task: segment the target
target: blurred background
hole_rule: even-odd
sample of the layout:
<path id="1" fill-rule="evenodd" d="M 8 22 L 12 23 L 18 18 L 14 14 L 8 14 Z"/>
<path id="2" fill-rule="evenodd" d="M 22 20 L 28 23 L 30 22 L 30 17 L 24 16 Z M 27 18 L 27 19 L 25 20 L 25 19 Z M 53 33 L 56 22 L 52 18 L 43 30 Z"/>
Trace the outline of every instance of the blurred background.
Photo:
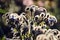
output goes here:
<path id="1" fill-rule="evenodd" d="M 56 17 L 58 21 L 56 28 L 60 30 L 60 0 L 0 0 L 0 27 L 2 27 L 2 18 L 1 20 L 2 15 L 9 11 L 13 12 L 11 11 L 16 12 L 19 14 L 23 12 L 24 12 L 25 7 L 33 4 L 38 6 L 41 7 L 41 6 L 46 8 L 48 12 L 55 16 L 56 16 Z"/>

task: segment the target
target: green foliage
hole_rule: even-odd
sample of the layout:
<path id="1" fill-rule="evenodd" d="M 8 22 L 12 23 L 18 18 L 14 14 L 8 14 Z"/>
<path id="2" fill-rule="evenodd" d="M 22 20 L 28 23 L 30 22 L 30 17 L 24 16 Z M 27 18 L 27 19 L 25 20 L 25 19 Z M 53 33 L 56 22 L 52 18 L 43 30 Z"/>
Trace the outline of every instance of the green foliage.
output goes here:
<path id="1" fill-rule="evenodd" d="M 0 40 L 5 40 L 4 36 L 2 37 L 0 37 Z"/>
<path id="2" fill-rule="evenodd" d="M 8 10 L 2 9 L 0 7 L 0 13 L 1 13 L 5 14 L 7 11 Z"/>
<path id="3" fill-rule="evenodd" d="M 5 40 L 4 36 L 3 38 L 2 36 L 2 40 Z"/>

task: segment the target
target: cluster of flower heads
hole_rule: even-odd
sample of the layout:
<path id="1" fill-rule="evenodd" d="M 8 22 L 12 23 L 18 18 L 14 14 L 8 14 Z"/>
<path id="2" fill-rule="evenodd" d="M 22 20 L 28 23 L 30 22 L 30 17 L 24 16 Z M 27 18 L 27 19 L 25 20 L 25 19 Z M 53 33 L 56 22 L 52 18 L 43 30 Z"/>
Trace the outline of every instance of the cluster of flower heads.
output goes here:
<path id="1" fill-rule="evenodd" d="M 6 35 L 7 38 L 10 36 L 9 33 L 12 33 L 13 34 L 12 38 L 21 38 L 19 36 L 21 36 L 22 34 L 22 36 L 28 33 L 33 35 L 30 37 L 33 37 L 33 39 L 35 39 L 38 40 L 40 36 L 38 37 L 37 35 L 44 34 L 46 31 L 47 30 L 46 27 L 49 26 L 49 27 L 54 25 L 58 22 L 57 21 L 56 17 L 47 12 L 47 10 L 45 8 L 36 6 L 34 5 L 30 5 L 32 6 L 28 6 L 25 8 L 25 12 L 22 12 L 19 16 L 18 13 L 8 12 L 2 16 L 2 20 L 7 27 L 10 27 L 11 32 L 8 33 L 8 34 L 9 36 Z M 29 35 L 27 39 L 28 40 L 29 39 Z M 18 33 L 20 35 L 17 36 Z M 35 37 L 36 35 L 37 38 L 37 39 Z M 48 32 L 48 34 L 49 34 L 49 33 Z M 45 40 L 45 39 L 44 38 L 44 40 Z"/>
<path id="2" fill-rule="evenodd" d="M 47 10 L 44 7 L 38 7 L 38 6 L 32 5 L 32 6 L 26 7 L 25 12 L 27 12 L 32 15 L 30 17 L 32 17 L 34 19 L 34 21 L 41 23 L 43 20 L 46 23 L 46 25 L 53 26 L 55 23 L 57 23 L 57 20 L 56 17 L 50 14 L 49 12 L 47 12 Z M 30 12 L 30 13 L 29 12 Z"/>
<path id="3" fill-rule="evenodd" d="M 36 40 L 60 40 L 60 31 L 56 29 L 50 29 L 48 30 L 43 34 L 38 35 L 36 38 Z"/>

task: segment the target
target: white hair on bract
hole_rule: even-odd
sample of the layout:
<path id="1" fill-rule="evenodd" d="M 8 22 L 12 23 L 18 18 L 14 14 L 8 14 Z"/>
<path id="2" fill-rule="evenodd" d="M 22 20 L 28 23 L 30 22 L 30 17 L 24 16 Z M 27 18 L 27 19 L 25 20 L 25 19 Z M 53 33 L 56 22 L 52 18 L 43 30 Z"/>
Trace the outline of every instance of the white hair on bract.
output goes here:
<path id="1" fill-rule="evenodd" d="M 42 7 L 40 7 L 37 9 L 41 11 L 45 10 L 46 14 L 47 12 L 46 8 Z"/>
<path id="2" fill-rule="evenodd" d="M 19 16 L 21 20 L 27 19 L 26 18 L 25 13 L 23 13 Z"/>
<path id="3" fill-rule="evenodd" d="M 41 16 L 38 15 L 34 16 L 39 18 Z"/>
<path id="4" fill-rule="evenodd" d="M 1 17 L 3 18 L 7 18 L 11 13 L 12 12 L 8 12 L 6 13 Z"/>
<path id="5" fill-rule="evenodd" d="M 9 17 L 11 13 L 12 12 L 8 12 L 6 13 L 2 16 L 2 20 L 5 26 L 6 25 L 7 25 L 9 21 Z"/>
<path id="6" fill-rule="evenodd" d="M 60 33 L 56 35 L 56 38 L 59 40 L 60 40 Z"/>
<path id="7" fill-rule="evenodd" d="M 45 18 L 49 18 L 50 17 L 50 13 L 46 13 L 46 17 Z M 49 17 L 47 17 L 47 16 L 48 16 Z"/>
<path id="8" fill-rule="evenodd" d="M 56 24 L 57 22 L 57 18 L 55 16 L 51 15 L 50 16 L 55 22 Z"/>
<path id="9" fill-rule="evenodd" d="M 53 29 L 48 29 L 46 33 L 44 34 L 49 35 L 47 34 L 52 33 L 51 30 Z"/>
<path id="10" fill-rule="evenodd" d="M 55 36 L 51 33 L 50 32 L 47 36 L 49 40 L 57 40 Z"/>
<path id="11" fill-rule="evenodd" d="M 56 22 L 57 24 L 57 20 L 55 16 L 51 15 L 50 16 L 48 19 L 49 26 L 53 26 Z"/>
<path id="12" fill-rule="evenodd" d="M 48 40 L 45 34 L 41 34 L 37 36 L 36 39 L 37 40 Z"/>
<path id="13" fill-rule="evenodd" d="M 43 33 L 44 35 L 47 31 L 47 29 L 40 29 Z"/>
<path id="14" fill-rule="evenodd" d="M 31 6 L 26 6 L 25 11 L 31 12 L 31 8 L 32 9 L 34 13 L 38 8 L 38 6 L 34 5 L 29 5 Z"/>
<path id="15" fill-rule="evenodd" d="M 33 27 L 33 30 L 36 30 L 41 29 L 41 26 L 37 26 Z"/>
<path id="16" fill-rule="evenodd" d="M 16 13 L 12 13 L 9 15 L 9 19 L 13 18 L 16 19 L 18 18 L 18 14 Z"/>
<path id="17" fill-rule="evenodd" d="M 25 11 L 30 11 L 30 7 L 28 5 L 25 9 Z"/>
<path id="18" fill-rule="evenodd" d="M 36 19 L 35 18 L 41 19 L 40 18 L 39 14 L 38 16 L 37 14 L 34 18 L 35 21 Z"/>
<path id="19" fill-rule="evenodd" d="M 46 23 L 45 25 L 44 23 L 42 26 L 42 29 L 46 29 L 47 27 Z"/>
<path id="20" fill-rule="evenodd" d="M 38 8 L 38 6 L 34 5 L 31 5 L 30 9 L 33 9 L 34 13 Z"/>
<path id="21" fill-rule="evenodd" d="M 45 17 L 45 13 L 43 12 L 41 12 L 40 17 L 43 15 L 43 17 Z"/>

